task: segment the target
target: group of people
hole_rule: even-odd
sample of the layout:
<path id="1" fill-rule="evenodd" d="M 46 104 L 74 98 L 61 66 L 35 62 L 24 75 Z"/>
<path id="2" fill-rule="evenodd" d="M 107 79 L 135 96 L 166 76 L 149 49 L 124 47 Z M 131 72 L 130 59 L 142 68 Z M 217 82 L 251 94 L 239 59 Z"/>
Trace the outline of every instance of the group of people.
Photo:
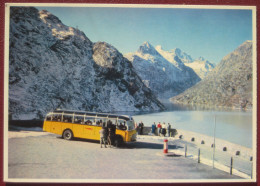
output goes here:
<path id="1" fill-rule="evenodd" d="M 161 122 L 160 122 L 156 125 L 155 121 L 152 125 L 151 133 L 155 135 L 156 133 L 156 128 L 158 132 L 157 131 L 158 136 L 164 136 L 165 138 L 166 134 L 169 138 L 171 135 L 171 125 L 169 122 L 166 126 L 165 122 L 161 124 Z M 135 123 L 135 126 L 138 133 L 138 135 L 143 135 L 144 131 L 143 133 L 144 127 L 144 123 L 141 121 L 137 126 L 137 123 Z"/>
<path id="2" fill-rule="evenodd" d="M 164 136 L 165 138 L 167 132 L 167 136 L 170 137 L 171 133 L 170 135 L 171 127 L 170 123 L 169 122 L 167 126 L 165 123 L 162 124 L 159 122 L 156 127 L 155 121 L 152 125 L 152 132 L 154 135 L 157 127 L 158 135 L 159 136 Z"/>
<path id="3" fill-rule="evenodd" d="M 114 144 L 116 132 L 116 125 L 109 121 L 107 124 L 107 126 L 103 125 L 101 130 L 99 131 L 100 135 L 100 144 L 102 149 L 102 144 L 104 144 L 104 147 L 107 148 L 107 143 L 111 148 L 113 144 Z"/>

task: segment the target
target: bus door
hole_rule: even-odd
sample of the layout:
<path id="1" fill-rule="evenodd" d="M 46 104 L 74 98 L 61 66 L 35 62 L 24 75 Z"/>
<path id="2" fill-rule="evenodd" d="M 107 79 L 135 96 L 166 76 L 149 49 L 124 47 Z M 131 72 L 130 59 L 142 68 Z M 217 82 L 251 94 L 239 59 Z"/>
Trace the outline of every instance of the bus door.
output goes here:
<path id="1" fill-rule="evenodd" d="M 62 114 L 60 113 L 54 113 L 52 118 L 52 122 L 50 128 L 50 132 L 58 134 L 61 134 L 61 130 Z"/>
<path id="2" fill-rule="evenodd" d="M 95 117 L 92 117 L 86 116 L 84 122 L 83 134 L 84 138 L 91 139 L 95 139 Z"/>

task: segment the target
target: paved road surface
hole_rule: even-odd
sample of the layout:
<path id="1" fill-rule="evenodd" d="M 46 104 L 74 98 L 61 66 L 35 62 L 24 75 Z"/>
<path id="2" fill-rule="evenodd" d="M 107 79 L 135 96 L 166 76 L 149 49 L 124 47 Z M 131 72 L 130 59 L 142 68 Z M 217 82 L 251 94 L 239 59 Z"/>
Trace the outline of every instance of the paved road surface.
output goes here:
<path id="1" fill-rule="evenodd" d="M 202 164 L 198 164 L 196 161 L 179 156 L 164 156 L 161 143 L 154 143 L 141 140 L 132 145 L 128 145 L 120 148 L 100 148 L 99 143 L 80 140 L 67 141 L 54 134 L 21 138 L 10 138 L 8 141 L 8 178 L 14 180 L 17 178 L 28 179 L 82 179 L 91 181 L 93 179 L 110 179 L 106 181 L 120 181 L 122 179 L 126 179 L 130 181 L 134 180 L 137 182 L 141 181 L 162 182 L 170 178 L 172 183 L 173 179 L 198 179 L 240 179 L 239 177 L 231 175 L 227 173 Z M 174 149 L 176 146 L 170 145 L 169 149 Z"/>

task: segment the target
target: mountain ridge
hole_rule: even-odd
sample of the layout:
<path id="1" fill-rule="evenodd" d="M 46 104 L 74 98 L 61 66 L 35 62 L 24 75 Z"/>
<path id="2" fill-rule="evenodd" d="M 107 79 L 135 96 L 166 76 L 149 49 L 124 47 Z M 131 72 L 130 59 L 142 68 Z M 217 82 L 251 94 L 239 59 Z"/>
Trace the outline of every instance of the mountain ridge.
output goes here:
<path id="1" fill-rule="evenodd" d="M 252 45 L 252 41 L 246 41 L 232 52 L 224 57 L 218 65 L 212 70 L 208 76 L 195 86 L 187 90 L 183 93 L 175 97 L 171 98 L 171 102 L 192 105 L 202 105 L 210 107 L 229 107 L 239 109 L 252 109 Z"/>
<path id="2" fill-rule="evenodd" d="M 10 7 L 10 14 L 9 69 L 9 113 L 12 114 L 13 119 L 43 119 L 46 113 L 57 108 L 94 111 L 103 112 L 124 111 L 141 111 L 162 110 L 164 107 L 146 86 L 135 72 L 131 64 L 116 48 L 105 42 L 100 42 L 92 43 L 82 31 L 65 25 L 55 16 L 47 11 L 40 11 L 33 7 Z"/>

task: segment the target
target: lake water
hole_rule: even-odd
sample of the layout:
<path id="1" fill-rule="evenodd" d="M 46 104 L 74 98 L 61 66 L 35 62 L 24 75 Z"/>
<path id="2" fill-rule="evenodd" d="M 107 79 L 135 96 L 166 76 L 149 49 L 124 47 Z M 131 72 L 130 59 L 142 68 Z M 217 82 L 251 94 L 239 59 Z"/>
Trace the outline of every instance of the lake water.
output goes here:
<path id="1" fill-rule="evenodd" d="M 224 140 L 247 147 L 252 148 L 252 139 L 253 141 L 252 132 L 253 127 L 252 120 L 252 112 L 232 111 L 216 111 L 202 110 L 198 110 L 182 109 L 176 108 L 169 111 L 153 113 L 137 113 L 132 115 L 136 123 L 138 123 L 142 120 L 145 126 L 151 126 L 154 121 L 157 125 L 159 121 L 160 122 L 170 123 L 173 128 L 177 129 L 181 129 L 211 136 L 214 136 L 215 119 L 216 117 L 216 138 L 224 139 Z"/>

